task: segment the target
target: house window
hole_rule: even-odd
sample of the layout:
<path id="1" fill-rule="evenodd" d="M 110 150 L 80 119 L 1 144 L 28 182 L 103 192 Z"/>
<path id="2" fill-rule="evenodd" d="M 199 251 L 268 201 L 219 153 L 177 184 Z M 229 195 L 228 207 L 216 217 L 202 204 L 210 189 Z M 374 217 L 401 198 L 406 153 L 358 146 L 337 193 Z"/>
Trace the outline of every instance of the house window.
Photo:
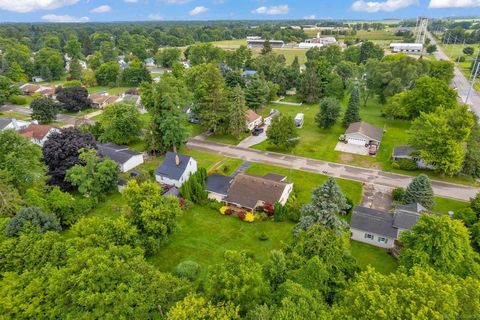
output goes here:
<path id="1" fill-rule="evenodd" d="M 374 235 L 367 233 L 365 233 L 364 237 L 368 239 L 369 239 L 373 240 L 374 239 Z"/>
<path id="2" fill-rule="evenodd" d="M 388 241 L 388 239 L 384 237 L 379 237 L 378 240 L 378 242 L 386 244 Z"/>

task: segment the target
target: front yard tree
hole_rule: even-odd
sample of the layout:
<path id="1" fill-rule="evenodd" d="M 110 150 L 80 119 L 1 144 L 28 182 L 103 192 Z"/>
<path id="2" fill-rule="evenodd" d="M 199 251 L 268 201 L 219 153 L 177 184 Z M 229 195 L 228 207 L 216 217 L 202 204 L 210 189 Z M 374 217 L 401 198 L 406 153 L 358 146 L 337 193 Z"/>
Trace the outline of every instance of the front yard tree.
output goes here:
<path id="1" fill-rule="evenodd" d="M 56 97 L 59 102 L 62 103 L 63 108 L 69 111 L 77 112 L 91 107 L 91 102 L 88 96 L 88 91 L 84 87 L 78 86 L 74 86 L 72 87 L 66 87 L 64 88 L 60 87 L 56 89 Z"/>
<path id="2" fill-rule="evenodd" d="M 78 188 L 78 191 L 86 197 L 98 197 L 103 196 L 112 191 L 116 188 L 118 181 L 119 169 L 117 163 L 107 158 L 102 159 L 97 156 L 97 151 L 94 149 L 90 149 L 86 150 L 81 150 L 79 157 L 80 163 L 75 165 L 66 171 L 65 180 Z"/>
<path id="3" fill-rule="evenodd" d="M 345 221 L 339 218 L 338 214 L 343 214 L 350 208 L 344 195 L 334 178 L 329 178 L 321 187 L 317 187 L 313 192 L 311 202 L 302 208 L 302 215 L 297 230 L 307 230 L 314 224 L 318 223 L 325 227 L 341 234 L 345 229 L 346 225 Z"/>
<path id="4" fill-rule="evenodd" d="M 239 139 L 240 135 L 246 131 L 246 112 L 247 110 L 245 98 L 243 91 L 238 84 L 236 87 L 232 89 L 231 96 L 230 98 L 231 102 L 229 116 L 229 126 L 231 134 L 232 134 Z"/>
<path id="5" fill-rule="evenodd" d="M 294 120 L 291 116 L 281 115 L 280 116 L 274 117 L 266 133 L 269 142 L 275 146 L 280 149 L 289 150 L 293 148 L 297 145 L 299 137 L 297 131 L 298 130 L 295 125 Z"/>
<path id="6" fill-rule="evenodd" d="M 119 144 L 128 144 L 138 139 L 141 133 L 141 125 L 140 114 L 135 105 L 131 103 L 121 102 L 110 105 L 106 107 L 100 121 L 100 125 L 103 132 L 100 137 L 100 140 L 105 141 L 110 141 Z"/>
<path id="7" fill-rule="evenodd" d="M 476 255 L 471 247 L 469 233 L 468 229 L 464 226 L 463 222 L 452 219 L 447 215 L 441 216 L 437 216 L 429 214 L 423 214 L 410 231 L 406 231 L 401 234 L 400 240 L 403 245 L 403 248 L 400 254 L 400 263 L 408 269 L 411 269 L 416 266 L 423 268 L 431 267 L 442 272 L 449 273 L 464 277 L 471 275 L 477 275 L 480 270 L 480 266 L 475 260 Z"/>
<path id="8" fill-rule="evenodd" d="M 407 187 L 403 199 L 403 203 L 406 204 L 418 203 L 427 208 L 432 208 L 435 204 L 433 199 L 434 195 L 429 177 L 424 174 L 420 174 L 420 175 L 414 178 L 411 183 Z"/>
<path id="9" fill-rule="evenodd" d="M 462 165 L 466 155 L 465 144 L 469 138 L 474 122 L 473 116 L 463 104 L 449 109 L 439 107 L 435 113 L 422 113 L 413 123 L 409 132 L 411 145 L 418 148 L 420 152 L 419 156 L 427 163 L 434 164 L 437 171 L 451 175 L 457 173 L 462 169 Z"/>
<path id="10" fill-rule="evenodd" d="M 12 185 L 21 191 L 23 191 L 44 179 L 44 170 L 45 168 L 42 162 L 42 157 L 39 148 L 27 139 L 21 136 L 13 130 L 0 131 L 0 179 L 6 182 L 10 181 Z"/>
<path id="11" fill-rule="evenodd" d="M 348 105 L 343 119 L 343 123 L 344 127 L 348 127 L 349 125 L 353 123 L 358 122 L 361 120 L 359 111 L 360 103 L 360 96 L 358 87 L 354 87 L 352 91 L 350 96 Z"/>
<path id="12" fill-rule="evenodd" d="M 320 128 L 329 129 L 334 126 L 341 112 L 341 105 L 339 101 L 334 98 L 328 97 L 320 100 L 320 112 L 316 114 L 315 120 L 317 124 Z"/>
<path id="13" fill-rule="evenodd" d="M 31 104 L 32 114 L 31 116 L 33 120 L 37 120 L 41 124 L 49 123 L 53 122 L 56 118 L 57 113 L 59 109 L 58 103 L 54 100 L 50 98 L 44 97 L 40 97 L 34 99 Z"/>
<path id="14" fill-rule="evenodd" d="M 142 236 L 142 240 L 147 255 L 151 255 L 157 252 L 161 246 L 176 229 L 176 219 L 181 215 L 181 211 L 178 199 L 171 197 L 165 197 L 162 195 L 163 191 L 157 183 L 153 182 L 147 182 L 139 184 L 134 180 L 130 180 L 123 193 L 130 211 L 129 218 L 132 223 L 136 226 Z"/>
<path id="15" fill-rule="evenodd" d="M 252 109 L 257 110 L 268 102 L 270 95 L 270 90 L 268 85 L 265 80 L 258 76 L 255 76 L 247 83 L 245 91 L 245 97 L 247 106 Z"/>
<path id="16" fill-rule="evenodd" d="M 151 75 L 149 71 L 146 67 L 144 63 L 138 60 L 133 60 L 135 61 L 130 62 L 128 66 L 124 69 L 122 74 L 123 82 L 125 85 L 133 87 L 139 86 L 143 82 L 151 82 L 152 80 Z"/>
<path id="17" fill-rule="evenodd" d="M 96 143 L 94 137 L 90 134 L 86 134 L 75 128 L 67 128 L 58 133 L 52 133 L 49 138 L 45 143 L 43 147 L 43 158 L 48 167 L 48 174 L 50 177 L 49 184 L 59 186 L 64 190 L 73 188 L 70 183 L 64 181 L 65 175 L 67 170 L 80 162 L 79 156 L 82 149 L 92 148 L 96 149 Z"/>

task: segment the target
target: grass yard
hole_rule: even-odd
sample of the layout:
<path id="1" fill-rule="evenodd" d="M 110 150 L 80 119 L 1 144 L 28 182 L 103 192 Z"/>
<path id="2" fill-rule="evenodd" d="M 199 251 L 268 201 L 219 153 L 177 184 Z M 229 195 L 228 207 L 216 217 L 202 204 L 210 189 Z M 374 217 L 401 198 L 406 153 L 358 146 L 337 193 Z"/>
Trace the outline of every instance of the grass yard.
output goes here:
<path id="1" fill-rule="evenodd" d="M 437 197 L 435 197 L 434 200 L 436 205 L 432 208 L 432 211 L 444 214 L 448 214 L 449 211 L 457 212 L 458 211 L 465 208 L 469 205 L 467 202 L 460 201 L 452 199 Z"/>
<path id="2" fill-rule="evenodd" d="M 186 260 L 193 260 L 200 264 L 205 270 L 208 266 L 220 263 L 226 250 L 250 250 L 259 261 L 264 261 L 271 250 L 280 249 L 293 237 L 293 223 L 285 222 L 280 223 L 270 222 L 258 222 L 250 223 L 244 222 L 235 217 L 222 215 L 216 210 L 206 207 L 196 206 L 185 212 L 178 222 L 177 229 L 166 246 L 162 248 L 159 254 L 149 260 L 162 271 L 170 271 L 179 263 Z M 259 236 L 264 233 L 270 238 L 265 241 L 260 241 Z"/>
<path id="3" fill-rule="evenodd" d="M 351 241 L 351 250 L 352 254 L 356 259 L 359 265 L 362 270 L 366 270 L 367 266 L 373 267 L 376 271 L 386 275 L 395 271 L 398 265 L 397 260 L 383 249 L 356 241 Z"/>
<path id="4" fill-rule="evenodd" d="M 246 132 L 242 134 L 241 134 L 239 138 L 231 134 L 214 134 L 207 136 L 207 140 L 215 142 L 233 145 L 237 145 L 239 143 L 251 134 L 250 132 Z"/>
<path id="5" fill-rule="evenodd" d="M 20 120 L 31 120 L 30 116 L 14 112 L 0 112 L 0 117 L 7 118 L 14 118 Z"/>

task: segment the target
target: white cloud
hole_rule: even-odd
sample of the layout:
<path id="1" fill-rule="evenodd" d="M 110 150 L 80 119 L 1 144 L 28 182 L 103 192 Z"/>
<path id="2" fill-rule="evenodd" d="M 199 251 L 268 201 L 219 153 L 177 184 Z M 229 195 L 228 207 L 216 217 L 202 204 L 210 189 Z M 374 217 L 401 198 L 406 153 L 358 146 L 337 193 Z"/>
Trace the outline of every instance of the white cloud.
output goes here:
<path id="1" fill-rule="evenodd" d="M 48 14 L 41 17 L 44 20 L 49 22 L 66 23 L 84 22 L 88 22 L 90 19 L 87 17 L 76 17 L 68 15 L 67 15 Z"/>
<path id="2" fill-rule="evenodd" d="M 186 4 L 192 1 L 190 0 L 164 0 L 162 1 L 168 4 L 175 4 L 173 5 L 182 4 Z"/>
<path id="3" fill-rule="evenodd" d="M 111 11 L 111 7 L 108 5 L 102 5 L 100 6 L 95 8 L 90 11 L 92 13 L 106 13 Z"/>
<path id="4" fill-rule="evenodd" d="M 198 6 L 196 7 L 190 11 L 189 10 L 189 15 L 192 16 L 194 16 L 202 14 L 208 11 L 208 8 L 207 8 L 203 6 Z"/>
<path id="5" fill-rule="evenodd" d="M 23 13 L 30 12 L 36 10 L 50 10 L 59 8 L 65 6 L 76 4 L 79 0 L 0 0 L 0 9 L 10 11 Z"/>
<path id="6" fill-rule="evenodd" d="M 277 6 L 272 6 L 268 7 L 264 6 L 258 8 L 252 11 L 252 13 L 261 14 L 274 15 L 285 14 L 289 13 L 290 9 L 288 5 L 279 5 Z"/>
<path id="7" fill-rule="evenodd" d="M 157 21 L 164 20 L 163 16 L 162 16 L 158 14 L 151 14 L 147 17 L 151 20 L 155 20 Z"/>
<path id="8" fill-rule="evenodd" d="M 460 8 L 475 7 L 479 7 L 480 5 L 480 0 L 430 0 L 429 7 L 430 8 Z"/>
<path id="9" fill-rule="evenodd" d="M 316 18 L 316 16 L 314 15 L 311 15 L 303 17 L 303 19 L 308 20 L 312 20 Z"/>
<path id="10" fill-rule="evenodd" d="M 382 2 L 376 2 L 372 1 L 366 2 L 363 0 L 359 0 L 352 3 L 351 9 L 355 11 L 365 11 L 371 13 L 382 12 L 391 12 L 395 11 L 399 9 L 405 8 L 415 4 L 418 4 L 418 0 L 389 0 Z"/>

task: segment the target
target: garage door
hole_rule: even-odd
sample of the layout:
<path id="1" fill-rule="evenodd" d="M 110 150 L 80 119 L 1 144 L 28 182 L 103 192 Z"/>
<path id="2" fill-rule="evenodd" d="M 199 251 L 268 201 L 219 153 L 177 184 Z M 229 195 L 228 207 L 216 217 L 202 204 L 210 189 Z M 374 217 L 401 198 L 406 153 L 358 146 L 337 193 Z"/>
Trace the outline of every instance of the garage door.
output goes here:
<path id="1" fill-rule="evenodd" d="M 368 142 L 366 140 L 362 139 L 348 138 L 348 142 L 349 144 L 358 145 L 364 145 Z"/>

